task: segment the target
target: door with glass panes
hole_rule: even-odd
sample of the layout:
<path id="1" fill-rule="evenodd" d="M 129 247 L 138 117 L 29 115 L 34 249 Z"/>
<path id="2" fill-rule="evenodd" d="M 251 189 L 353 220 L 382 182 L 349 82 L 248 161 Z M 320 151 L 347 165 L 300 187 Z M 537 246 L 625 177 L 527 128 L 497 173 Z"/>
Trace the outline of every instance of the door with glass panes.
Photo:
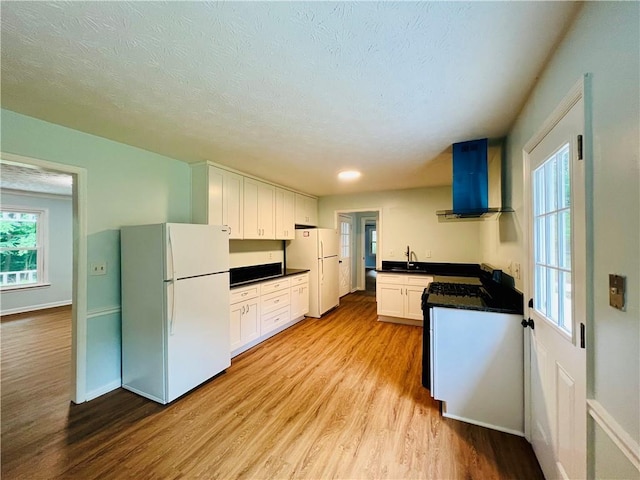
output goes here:
<path id="1" fill-rule="evenodd" d="M 554 113 L 557 117 L 528 154 L 529 196 L 529 253 L 528 284 L 530 357 L 530 437 L 535 452 L 546 478 L 586 478 L 586 359 L 584 339 L 586 322 L 585 163 L 582 142 L 584 126 L 584 109 L 581 83 Z"/>

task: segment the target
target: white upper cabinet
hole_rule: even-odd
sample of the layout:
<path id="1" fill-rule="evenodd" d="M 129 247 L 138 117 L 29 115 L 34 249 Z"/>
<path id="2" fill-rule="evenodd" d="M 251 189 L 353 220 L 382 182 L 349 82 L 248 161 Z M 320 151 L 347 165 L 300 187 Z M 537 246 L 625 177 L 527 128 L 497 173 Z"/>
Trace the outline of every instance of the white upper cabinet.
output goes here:
<path id="1" fill-rule="evenodd" d="M 244 180 L 244 211 L 243 218 L 245 239 L 275 239 L 275 186 L 245 177 Z"/>
<path id="2" fill-rule="evenodd" d="M 295 206 L 295 195 L 293 192 L 280 188 L 276 188 L 275 197 L 275 231 L 276 239 L 280 239 L 284 240 L 289 239 L 295 239 L 295 226 L 294 222 Z"/>
<path id="3" fill-rule="evenodd" d="M 295 224 L 307 226 L 317 226 L 318 222 L 318 203 L 317 199 L 304 195 L 296 193 L 295 196 Z"/>
<path id="4" fill-rule="evenodd" d="M 317 199 L 298 193 L 206 163 L 192 165 L 192 223 L 228 226 L 231 239 L 267 239 L 290 240 L 295 239 L 295 225 L 317 226 L 317 216 L 318 204 Z"/>
<path id="5" fill-rule="evenodd" d="M 227 225 L 230 230 L 230 239 L 243 239 L 243 223 L 242 219 L 243 207 L 243 176 L 205 164 L 192 166 L 192 222 L 213 225 Z"/>

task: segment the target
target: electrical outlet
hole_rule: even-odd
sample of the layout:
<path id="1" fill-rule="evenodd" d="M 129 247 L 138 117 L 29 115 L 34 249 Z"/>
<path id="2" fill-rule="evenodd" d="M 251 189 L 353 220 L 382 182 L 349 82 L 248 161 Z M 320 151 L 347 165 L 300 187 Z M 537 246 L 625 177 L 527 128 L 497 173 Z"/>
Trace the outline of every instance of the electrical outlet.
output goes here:
<path id="1" fill-rule="evenodd" d="M 273 259 L 273 254 L 274 253 L 270 252 L 268 254 L 268 259 L 271 260 Z"/>
<path id="2" fill-rule="evenodd" d="M 394 257 L 394 250 L 389 250 L 389 255 L 390 257 Z"/>
<path id="3" fill-rule="evenodd" d="M 520 279 L 521 275 L 521 268 L 520 263 L 516 262 L 514 262 L 513 265 L 513 275 L 516 279 Z"/>
<path id="4" fill-rule="evenodd" d="M 90 275 L 94 276 L 101 275 L 106 275 L 107 271 L 107 263 L 105 262 L 102 262 L 98 263 L 91 263 L 90 266 Z"/>
<path id="5" fill-rule="evenodd" d="M 431 250 L 426 250 L 425 255 L 426 258 L 431 258 Z"/>

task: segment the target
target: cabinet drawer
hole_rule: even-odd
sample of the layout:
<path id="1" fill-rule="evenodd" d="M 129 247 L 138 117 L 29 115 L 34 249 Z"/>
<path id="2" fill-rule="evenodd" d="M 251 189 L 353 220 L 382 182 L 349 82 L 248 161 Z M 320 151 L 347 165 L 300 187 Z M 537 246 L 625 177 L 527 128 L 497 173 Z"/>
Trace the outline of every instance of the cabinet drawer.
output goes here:
<path id="1" fill-rule="evenodd" d="M 285 306 L 274 311 L 269 314 L 261 316 L 261 336 L 273 330 L 286 323 L 290 320 L 290 310 L 289 306 Z"/>
<path id="2" fill-rule="evenodd" d="M 258 284 L 253 286 L 231 289 L 230 294 L 230 303 L 233 304 L 237 302 L 246 300 L 254 298 L 259 295 L 259 288 Z"/>
<path id="3" fill-rule="evenodd" d="M 286 279 L 282 278 L 284 279 L 280 279 L 262 283 L 260 289 L 261 287 L 261 295 L 269 294 L 270 293 L 281 290 L 290 288 L 290 282 L 288 278 Z"/>
<path id="4" fill-rule="evenodd" d="M 261 297 L 261 311 L 263 315 L 274 311 L 275 310 L 284 306 L 289 306 L 290 302 L 290 290 L 285 291 L 277 292 Z"/>
<path id="5" fill-rule="evenodd" d="M 377 283 L 394 284 L 405 284 L 406 276 L 399 274 L 378 274 L 376 281 Z"/>
<path id="6" fill-rule="evenodd" d="M 308 278 L 308 274 L 304 274 L 300 275 L 294 276 L 290 278 L 291 284 L 292 287 L 307 283 L 308 283 L 309 279 Z"/>
<path id="7" fill-rule="evenodd" d="M 433 282 L 433 277 L 428 276 L 414 275 L 409 275 L 408 274 L 407 279 L 406 285 L 419 286 L 427 287 L 429 283 Z"/>

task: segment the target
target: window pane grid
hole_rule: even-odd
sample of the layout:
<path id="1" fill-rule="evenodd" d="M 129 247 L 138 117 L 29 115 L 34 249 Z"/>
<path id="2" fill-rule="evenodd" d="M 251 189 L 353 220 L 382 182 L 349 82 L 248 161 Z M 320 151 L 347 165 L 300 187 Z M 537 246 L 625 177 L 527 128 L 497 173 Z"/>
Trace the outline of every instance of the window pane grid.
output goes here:
<path id="1" fill-rule="evenodd" d="M 40 227 L 41 211 L 21 211 L 15 208 L 0 211 L 0 286 L 17 287 L 16 286 L 37 284 L 43 280 L 42 241 Z"/>
<path id="2" fill-rule="evenodd" d="M 571 226 L 569 154 L 569 145 L 566 144 L 533 172 L 533 189 L 534 291 L 534 308 L 552 322 L 570 334 L 572 330 L 571 273 Z"/>

